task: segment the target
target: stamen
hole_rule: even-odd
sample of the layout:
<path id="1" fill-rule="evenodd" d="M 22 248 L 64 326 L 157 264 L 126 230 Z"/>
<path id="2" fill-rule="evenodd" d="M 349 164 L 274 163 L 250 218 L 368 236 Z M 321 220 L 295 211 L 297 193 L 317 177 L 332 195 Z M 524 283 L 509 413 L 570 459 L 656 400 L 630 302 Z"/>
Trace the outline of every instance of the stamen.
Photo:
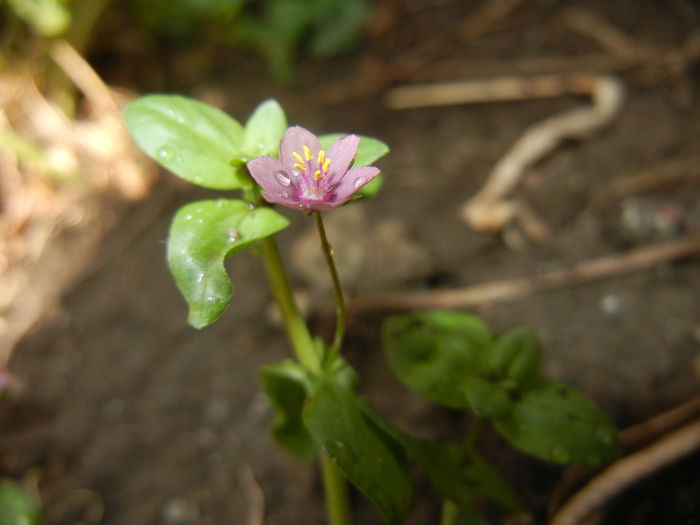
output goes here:
<path id="1" fill-rule="evenodd" d="M 323 162 L 322 168 L 324 172 L 324 173 L 328 173 L 331 162 L 331 161 L 330 157 Z"/>
<path id="2" fill-rule="evenodd" d="M 325 156 L 325 152 L 324 150 L 320 150 L 317 157 L 317 162 L 321 167 L 324 163 Z"/>
<path id="3" fill-rule="evenodd" d="M 314 180 L 317 181 L 321 178 L 321 171 L 317 169 L 314 173 Z"/>
<path id="4" fill-rule="evenodd" d="M 301 164 L 305 163 L 304 162 L 304 160 L 302 157 L 299 153 L 295 151 L 292 154 L 297 161 Z"/>
<path id="5" fill-rule="evenodd" d="M 298 163 L 293 164 L 293 166 L 294 168 L 300 171 L 306 171 L 307 169 L 307 167 L 302 164 Z"/>
<path id="6" fill-rule="evenodd" d="M 313 157 L 311 154 L 309 147 L 306 145 L 304 145 L 302 146 L 304 154 L 304 159 L 307 161 L 311 160 Z"/>

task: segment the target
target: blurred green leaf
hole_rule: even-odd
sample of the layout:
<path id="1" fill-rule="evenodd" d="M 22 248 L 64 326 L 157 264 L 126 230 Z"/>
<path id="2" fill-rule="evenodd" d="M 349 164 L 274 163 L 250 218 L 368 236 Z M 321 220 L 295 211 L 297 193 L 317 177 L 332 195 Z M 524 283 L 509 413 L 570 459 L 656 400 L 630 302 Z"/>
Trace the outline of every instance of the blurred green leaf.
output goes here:
<path id="1" fill-rule="evenodd" d="M 499 419 L 507 416 L 511 410 L 512 404 L 508 393 L 504 388 L 485 379 L 477 376 L 468 376 L 463 379 L 466 398 L 471 409 L 476 415 L 488 419 Z"/>
<path id="2" fill-rule="evenodd" d="M 211 189 L 238 189 L 246 184 L 249 177 L 242 167 L 233 167 L 230 162 L 240 154 L 244 135 L 243 127 L 235 120 L 215 107 L 182 96 L 153 94 L 141 97 L 130 103 L 123 112 L 129 132 L 144 151 L 162 166 L 191 183 Z"/>
<path id="3" fill-rule="evenodd" d="M 316 457 L 316 447 L 302 420 L 302 411 L 307 395 L 309 380 L 307 373 L 301 365 L 292 361 L 287 360 L 263 367 L 261 376 L 265 391 L 272 405 L 275 409 L 275 418 L 272 425 L 272 433 L 274 437 L 280 444 L 305 461 L 310 462 Z"/>
<path id="4" fill-rule="evenodd" d="M 40 509 L 39 506 L 29 494 L 18 485 L 10 481 L 2 481 L 0 484 L 0 525 L 41 525 Z"/>
<path id="5" fill-rule="evenodd" d="M 276 100 L 270 99 L 258 105 L 246 123 L 243 137 L 242 152 L 248 159 L 265 155 L 278 156 L 280 141 L 287 127 L 287 121 L 284 111 Z"/>
<path id="6" fill-rule="evenodd" d="M 8 2 L 17 15 L 27 23 L 37 35 L 46 38 L 56 37 L 63 33 L 68 27 L 71 21 L 71 17 L 69 9 L 60 0 L 8 0 Z"/>
<path id="7" fill-rule="evenodd" d="M 328 380 L 321 380 L 314 390 L 304 409 L 303 416 L 307 427 L 317 444 L 331 459 L 345 476 L 369 499 L 379 508 L 387 525 L 400 525 L 406 518 L 410 504 L 411 492 L 408 469 L 401 445 L 364 415 L 361 405 L 357 398 L 344 387 Z"/>
<path id="8" fill-rule="evenodd" d="M 358 42 L 362 28 L 371 11 L 371 4 L 365 0 L 315 0 L 314 10 L 310 10 L 313 18 L 312 32 L 310 37 L 309 48 L 312 55 L 319 57 L 329 57 L 351 50 Z"/>
<path id="9" fill-rule="evenodd" d="M 223 263 L 227 257 L 256 241 L 285 228 L 289 222 L 285 217 L 268 207 L 250 208 L 246 202 L 239 200 L 217 199 L 190 203 L 182 207 L 176 214 L 170 228 L 167 253 L 168 264 L 178 286 L 189 306 L 188 322 L 195 328 L 204 328 L 216 320 L 224 311 L 231 299 L 233 290 Z"/>
<path id="10" fill-rule="evenodd" d="M 469 408 L 464 389 L 465 377 L 479 374 L 482 370 L 482 361 L 492 342 L 492 336 L 488 328 L 478 317 L 465 313 L 436 310 L 428 310 L 415 313 L 391 317 L 385 321 L 382 332 L 383 348 L 390 365 L 399 379 L 412 389 L 433 400 L 452 408 Z"/>
<path id="11" fill-rule="evenodd" d="M 569 386 L 554 380 L 541 379 L 515 401 L 509 417 L 493 421 L 494 425 L 501 435 L 517 448 L 545 460 L 562 464 L 582 464 L 595 465 L 615 458 L 620 453 L 616 430 L 602 411 L 591 401 L 581 393 Z"/>
<path id="12" fill-rule="evenodd" d="M 499 379 L 512 380 L 517 388 L 525 388 L 539 377 L 539 369 L 542 356 L 542 349 L 538 338 L 532 330 L 525 328 L 517 328 L 506 333 L 497 340 L 487 359 L 487 371 Z"/>

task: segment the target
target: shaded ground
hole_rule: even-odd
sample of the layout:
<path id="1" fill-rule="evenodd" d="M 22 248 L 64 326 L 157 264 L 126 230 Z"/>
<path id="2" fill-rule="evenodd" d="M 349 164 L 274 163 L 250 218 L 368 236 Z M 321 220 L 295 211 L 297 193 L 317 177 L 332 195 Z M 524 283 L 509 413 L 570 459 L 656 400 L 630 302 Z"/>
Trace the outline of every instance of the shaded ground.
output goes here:
<path id="1" fill-rule="evenodd" d="M 263 504 L 266 525 L 323 523 L 317 475 L 276 448 L 266 433 L 271 415 L 259 390 L 257 369 L 287 355 L 286 341 L 269 316 L 270 303 L 260 267 L 252 255 L 236 256 L 229 266 L 238 290 L 231 308 L 217 324 L 199 333 L 185 325 L 185 308 L 165 267 L 163 252 L 170 217 L 179 204 L 205 195 L 165 179 L 150 200 L 133 208 L 104 242 L 103 256 L 64 299 L 62 309 L 22 341 L 10 365 L 24 383 L 24 391 L 0 410 L 0 473 L 16 477 L 37 475 L 48 524 L 243 524 Z M 621 219 L 631 196 L 596 205 L 609 182 L 696 150 L 700 139 L 700 109 L 697 68 L 645 77 L 642 67 L 623 72 L 629 96 L 616 122 L 587 140 L 565 145 L 527 174 L 523 194 L 554 232 L 552 245 L 543 248 L 526 242 L 516 251 L 497 236 L 473 233 L 460 220 L 457 209 L 479 188 L 492 166 L 528 124 L 584 102 L 575 98 L 424 109 L 393 112 L 382 106 L 382 86 L 393 67 L 412 81 L 496 75 L 473 66 L 535 57 L 574 56 L 601 51 L 594 42 L 563 28 L 554 3 L 520 8 L 485 34 L 466 41 L 450 33 L 469 12 L 458 2 L 406 2 L 359 54 L 333 62 L 300 64 L 298 85 L 286 91 L 274 86 L 259 63 L 220 53 L 206 81 L 178 80 L 176 56 L 165 57 L 167 87 L 147 77 L 138 85 L 139 65 L 128 78 L 119 64 L 103 72 L 111 82 L 131 81 L 139 90 L 166 89 L 214 100 L 242 120 L 263 97 L 277 96 L 292 121 L 321 132 L 348 130 L 382 138 L 393 148 L 381 165 L 388 179 L 378 198 L 329 215 L 331 235 L 349 294 L 357 297 L 380 291 L 459 286 L 540 272 L 661 240 L 655 228 L 637 231 Z M 700 315 L 700 275 L 697 257 L 573 288 L 567 288 L 476 309 L 499 332 L 520 324 L 534 327 L 546 345 L 548 371 L 593 396 L 622 427 L 678 404 L 697 392 Z M 387 416 L 423 435 L 459 436 L 468 422 L 407 394 L 387 372 L 378 343 L 379 316 L 359 316 L 351 325 L 349 356 L 364 375 L 364 390 Z M 695 3 L 584 3 L 645 45 L 680 46 L 700 17 Z M 310 221 L 293 215 L 295 225 L 280 238 L 298 288 L 314 300 L 330 305 L 328 291 L 315 272 L 319 255 L 305 237 Z M 489 445 L 541 520 L 558 470 L 502 451 L 499 443 Z M 697 472 L 697 457 L 678 475 L 626 504 L 636 511 L 616 510 L 615 523 L 652 523 L 648 516 L 662 516 L 670 495 L 657 489 L 676 478 L 685 479 L 679 498 L 698 502 L 698 483 L 686 472 Z M 644 194 L 641 202 L 653 213 L 666 202 L 678 206 L 688 218 L 679 229 L 693 232 L 700 207 L 697 179 Z M 436 508 L 430 499 L 419 498 L 410 524 L 435 524 Z M 699 507 L 689 504 L 668 523 L 700 523 Z M 380 523 L 370 506 L 358 499 L 357 523 Z M 417 58 L 429 65 L 405 74 L 405 60 Z M 316 314 L 314 324 L 324 331 L 333 320 Z M 517 64 L 500 74 L 517 74 Z"/>

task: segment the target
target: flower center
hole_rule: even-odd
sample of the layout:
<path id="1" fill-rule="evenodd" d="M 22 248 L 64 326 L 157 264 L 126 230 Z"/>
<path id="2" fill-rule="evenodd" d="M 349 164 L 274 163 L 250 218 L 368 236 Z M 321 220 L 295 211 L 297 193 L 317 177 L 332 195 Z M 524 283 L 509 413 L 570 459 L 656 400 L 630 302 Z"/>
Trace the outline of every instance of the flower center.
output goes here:
<path id="1" fill-rule="evenodd" d="M 316 158 L 314 158 L 308 146 L 304 145 L 302 147 L 303 155 L 296 151 L 292 153 L 297 162 L 292 166 L 296 169 L 304 173 L 308 176 L 313 174 L 313 180 L 317 181 L 328 176 L 329 169 L 331 163 L 331 159 L 326 157 L 324 150 L 320 150 Z"/>

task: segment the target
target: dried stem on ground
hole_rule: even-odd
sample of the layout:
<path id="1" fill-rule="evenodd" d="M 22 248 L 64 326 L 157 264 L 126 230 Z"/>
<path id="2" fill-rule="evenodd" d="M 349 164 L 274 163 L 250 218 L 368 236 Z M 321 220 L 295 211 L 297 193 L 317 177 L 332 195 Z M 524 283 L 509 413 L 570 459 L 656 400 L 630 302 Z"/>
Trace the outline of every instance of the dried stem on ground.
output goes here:
<path id="1" fill-rule="evenodd" d="M 68 43 L 57 41 L 51 49 L 51 57 L 85 95 L 85 109 L 80 119 L 72 120 L 41 93 L 30 75 L 4 73 L 0 78 L 0 132 L 4 138 L 0 161 L 3 176 L 0 182 L 0 343 L 0 371 L 6 366 L 15 344 L 34 323 L 54 307 L 60 297 L 88 263 L 104 232 L 114 224 L 119 201 L 139 199 L 147 195 L 157 172 L 136 149 L 122 121 L 119 107 L 128 99 L 107 87 L 86 61 Z M 115 193 L 118 199 L 105 199 Z"/>
<path id="2" fill-rule="evenodd" d="M 355 300 L 348 309 L 357 313 L 365 311 L 382 310 L 408 311 L 431 308 L 445 308 L 450 309 L 465 308 L 488 303 L 518 299 L 540 290 L 553 289 L 577 285 L 594 280 L 610 277 L 646 268 L 658 264 L 700 253 L 700 236 L 691 236 L 683 239 L 641 247 L 622 255 L 611 255 L 580 263 L 572 269 L 555 271 L 537 276 L 498 280 L 467 287 L 447 290 L 399 293 L 371 296 Z"/>
<path id="3" fill-rule="evenodd" d="M 591 96 L 593 104 L 589 107 L 576 108 L 546 119 L 529 127 L 497 163 L 489 175 L 482 189 L 463 206 L 461 214 L 469 226 L 479 231 L 501 231 L 514 221 L 518 221 L 530 238 L 542 243 L 548 242 L 550 235 L 548 229 L 533 210 L 519 199 L 510 197 L 526 169 L 550 153 L 565 139 L 582 139 L 609 123 L 618 114 L 624 99 L 624 91 L 620 82 L 612 77 L 600 77 L 580 74 L 568 76 L 517 77 L 483 80 L 473 80 L 440 84 L 412 86 L 394 89 L 387 94 L 386 102 L 391 108 L 400 109 L 427 106 L 509 100 L 519 100 L 575 94 Z"/>

